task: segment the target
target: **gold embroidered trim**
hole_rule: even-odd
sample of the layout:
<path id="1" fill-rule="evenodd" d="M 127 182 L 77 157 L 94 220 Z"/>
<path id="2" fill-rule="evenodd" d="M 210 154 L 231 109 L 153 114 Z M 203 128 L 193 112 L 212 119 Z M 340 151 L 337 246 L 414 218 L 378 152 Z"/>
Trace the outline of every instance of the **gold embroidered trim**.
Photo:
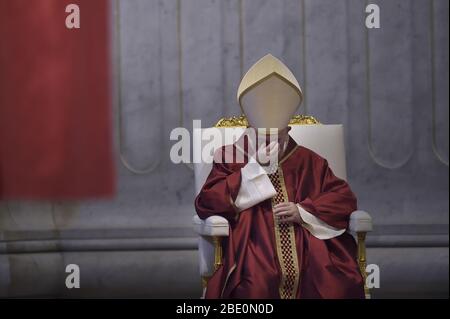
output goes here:
<path id="1" fill-rule="evenodd" d="M 286 161 L 298 148 L 300 146 L 296 145 L 295 145 L 291 151 L 287 154 L 280 160 L 278 165 L 280 165 Z"/>
<path id="2" fill-rule="evenodd" d="M 279 289 L 280 299 L 295 299 L 300 279 L 300 273 L 295 238 L 295 231 L 293 223 L 284 222 L 274 215 L 275 239 L 277 251 L 277 255 L 281 270 L 281 277 Z M 283 174 L 282 169 L 279 165 L 276 173 L 268 175 L 277 193 L 272 199 L 272 207 L 279 203 L 289 201 Z"/>

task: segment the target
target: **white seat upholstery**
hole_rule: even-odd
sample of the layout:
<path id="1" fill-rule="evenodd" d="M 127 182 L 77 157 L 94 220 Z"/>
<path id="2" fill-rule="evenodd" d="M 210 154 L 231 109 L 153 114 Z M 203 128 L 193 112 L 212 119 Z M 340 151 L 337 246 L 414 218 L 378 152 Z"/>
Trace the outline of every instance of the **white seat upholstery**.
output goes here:
<path id="1" fill-rule="evenodd" d="M 194 137 L 193 143 L 194 157 L 194 164 L 195 186 L 196 194 L 199 193 L 211 170 L 212 166 L 213 152 L 200 154 L 194 153 L 198 150 L 203 150 L 206 144 L 213 143 L 213 149 L 214 151 L 225 145 L 233 144 L 233 140 L 237 141 L 240 136 L 245 132 L 245 128 L 241 127 L 226 128 L 220 127 L 222 128 L 211 127 L 213 128 L 206 128 L 201 130 L 201 133 L 204 139 L 199 139 Z M 213 136 L 217 137 L 212 142 L 208 139 Z"/>
<path id="2" fill-rule="evenodd" d="M 310 125 L 293 125 L 289 134 L 297 143 L 310 149 L 325 158 L 336 176 L 347 180 L 343 126 L 341 125 L 332 125 L 312 124 Z M 227 220 L 219 216 L 213 216 L 202 221 L 196 214 L 193 218 L 194 229 L 199 235 L 199 254 L 200 274 L 204 279 L 212 275 L 214 271 L 215 251 L 215 246 L 212 238 L 228 236 L 229 228 Z M 193 141 L 193 151 L 202 150 L 204 145 L 211 143 L 211 140 L 205 137 L 215 136 L 216 137 L 212 148 L 214 151 L 224 145 L 231 144 L 239 138 L 243 133 L 246 128 L 240 127 L 230 127 L 226 128 L 209 128 L 201 130 L 205 140 L 198 138 Z M 211 170 L 212 165 L 213 151 L 208 154 L 194 154 L 194 159 L 198 160 L 202 157 L 202 162 L 194 164 L 196 194 L 199 193 Z M 372 221 L 370 215 L 366 212 L 359 210 L 351 214 L 349 226 L 349 231 L 353 234 L 364 233 L 372 230 Z M 234 140 L 225 140 L 225 131 L 230 132 L 234 135 Z M 358 245 L 363 245 L 364 250 L 364 242 L 358 242 Z M 365 256 L 359 260 L 365 262 Z"/>

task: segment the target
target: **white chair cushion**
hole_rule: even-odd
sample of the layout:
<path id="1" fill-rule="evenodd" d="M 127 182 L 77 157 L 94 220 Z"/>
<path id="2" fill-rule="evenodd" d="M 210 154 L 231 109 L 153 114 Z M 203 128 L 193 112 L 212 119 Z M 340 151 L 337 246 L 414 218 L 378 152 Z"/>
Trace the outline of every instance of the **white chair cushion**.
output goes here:
<path id="1" fill-rule="evenodd" d="M 202 129 L 198 137 L 193 139 L 194 165 L 195 187 L 196 194 L 199 193 L 208 176 L 211 171 L 212 165 L 212 160 L 214 155 L 214 151 L 225 145 L 233 144 L 244 133 L 245 129 L 244 127 L 228 128 L 216 128 L 208 128 Z M 205 145 L 209 145 L 214 150 L 208 154 L 205 148 Z M 226 140 L 227 137 L 231 140 Z"/>
<path id="2" fill-rule="evenodd" d="M 343 126 L 341 124 L 331 125 L 322 125 L 319 124 L 315 125 L 292 125 L 291 128 L 290 134 L 297 143 L 315 152 L 327 160 L 330 167 L 336 176 L 342 179 L 347 180 L 345 151 Z"/>

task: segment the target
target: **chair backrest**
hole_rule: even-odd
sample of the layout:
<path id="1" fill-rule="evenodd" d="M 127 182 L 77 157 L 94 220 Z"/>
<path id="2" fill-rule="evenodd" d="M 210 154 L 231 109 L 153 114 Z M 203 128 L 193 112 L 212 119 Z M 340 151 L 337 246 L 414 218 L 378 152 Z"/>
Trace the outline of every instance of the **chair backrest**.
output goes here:
<path id="1" fill-rule="evenodd" d="M 330 167 L 336 176 L 345 180 L 347 179 L 343 129 L 343 125 L 306 124 L 308 125 L 290 125 L 292 129 L 289 133 L 298 144 L 310 149 L 317 153 L 328 161 Z M 225 132 L 233 134 L 236 140 L 245 131 L 244 127 L 217 127 L 202 129 L 202 134 L 198 134 L 193 141 L 193 146 L 194 152 L 200 152 L 207 143 L 215 150 L 225 145 L 233 143 L 225 140 Z M 203 160 L 199 163 L 194 163 L 194 169 L 196 194 L 199 193 L 211 170 L 213 153 L 209 154 L 193 154 L 199 159 Z M 221 138 L 216 138 L 212 141 L 206 137 L 214 135 L 218 137 L 219 133 Z M 205 136 L 204 140 L 200 136 Z"/>

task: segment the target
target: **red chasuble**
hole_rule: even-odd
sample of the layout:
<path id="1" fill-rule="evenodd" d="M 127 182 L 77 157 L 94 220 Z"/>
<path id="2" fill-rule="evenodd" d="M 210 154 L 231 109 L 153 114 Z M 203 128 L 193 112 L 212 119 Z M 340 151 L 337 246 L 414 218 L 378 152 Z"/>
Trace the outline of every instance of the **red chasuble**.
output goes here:
<path id="1" fill-rule="evenodd" d="M 357 209 L 357 201 L 348 184 L 334 175 L 326 160 L 307 148 L 297 145 L 294 140 L 290 139 L 285 155 L 280 161 L 278 170 L 268 176 L 277 192 L 275 196 L 239 213 L 233 204 L 238 194 L 241 180 L 241 169 L 247 163 L 214 163 L 213 168 L 195 202 L 197 213 L 202 220 L 213 215 L 224 216 L 230 222 L 230 236 L 223 242 L 224 254 L 223 265 L 214 273 L 207 285 L 206 298 L 281 298 L 285 299 L 302 298 L 364 298 L 364 288 L 363 281 L 356 259 L 356 243 L 352 236 L 346 233 L 331 239 L 321 241 L 300 225 L 282 222 L 274 218 L 272 207 L 278 203 L 288 201 L 300 204 L 303 208 L 329 225 L 341 229 L 347 228 L 350 214 Z M 235 146 L 223 148 L 224 152 L 236 151 Z"/>
<path id="2" fill-rule="evenodd" d="M 113 195 L 115 187 L 114 161 L 112 155 L 109 60 L 108 0 L 0 0 L 0 123 L 0 199 L 43 199 L 47 200 L 80 199 Z M 70 13 L 65 10 L 68 4 L 75 4 L 79 7 L 80 29 L 70 29 L 66 28 L 66 19 Z"/>

